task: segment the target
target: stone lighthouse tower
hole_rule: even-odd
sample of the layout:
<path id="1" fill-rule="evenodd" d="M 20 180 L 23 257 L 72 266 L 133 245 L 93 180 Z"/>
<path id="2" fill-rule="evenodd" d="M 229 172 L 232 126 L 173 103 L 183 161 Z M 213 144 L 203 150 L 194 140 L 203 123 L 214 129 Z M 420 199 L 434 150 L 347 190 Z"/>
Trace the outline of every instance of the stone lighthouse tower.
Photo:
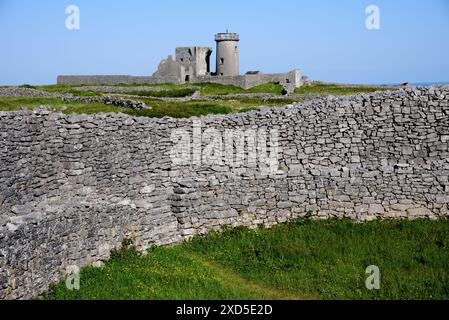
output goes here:
<path id="1" fill-rule="evenodd" d="M 231 33 L 227 32 L 225 33 L 220 33 L 216 34 L 215 39 L 217 43 L 216 58 L 216 76 L 239 76 L 239 60 L 238 51 L 239 35 L 236 33 Z"/>

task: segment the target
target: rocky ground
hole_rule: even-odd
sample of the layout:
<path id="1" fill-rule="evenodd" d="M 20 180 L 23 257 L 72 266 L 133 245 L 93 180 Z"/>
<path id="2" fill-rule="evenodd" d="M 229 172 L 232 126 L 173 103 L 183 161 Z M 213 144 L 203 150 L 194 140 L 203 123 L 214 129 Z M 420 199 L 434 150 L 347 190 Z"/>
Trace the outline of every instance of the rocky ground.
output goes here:
<path id="1" fill-rule="evenodd" d="M 62 94 L 48 92 L 46 91 L 29 88 L 13 87 L 1 87 L 0 90 L 0 97 L 40 97 L 57 98 L 61 98 Z"/>
<path id="2" fill-rule="evenodd" d="M 31 88 L 11 87 L 4 87 L 0 89 L 0 97 L 9 97 L 13 98 L 18 97 L 29 97 L 52 98 L 56 98 L 61 99 L 66 102 L 77 102 L 96 103 L 100 103 L 108 105 L 112 105 L 125 108 L 130 108 L 134 110 L 150 109 L 151 107 L 147 106 L 144 102 L 108 95 L 83 97 L 72 95 L 74 94 L 48 92 L 43 90 L 39 90 Z"/>
<path id="3" fill-rule="evenodd" d="M 108 105 L 112 105 L 125 108 L 130 108 L 134 110 L 150 109 L 151 107 L 147 106 L 144 102 L 127 99 L 121 97 L 117 97 L 108 95 L 104 95 L 102 96 L 85 97 L 73 96 L 67 97 L 63 97 L 63 101 L 68 102 L 75 102 L 96 103 L 100 103 Z"/>
<path id="4" fill-rule="evenodd" d="M 184 89 L 193 89 L 196 91 L 190 96 L 177 98 L 169 97 L 154 97 L 166 101 L 186 102 L 191 101 L 214 101 L 226 99 L 228 100 L 235 99 L 261 99 L 262 101 L 275 100 L 283 100 L 287 98 L 299 102 L 314 99 L 323 95 L 313 94 L 301 95 L 292 93 L 281 95 L 270 93 L 238 93 L 232 94 L 232 93 L 224 95 L 217 94 L 201 95 L 200 90 L 202 88 L 192 86 L 183 88 Z M 140 91 L 141 92 L 148 92 L 148 97 L 152 97 L 150 92 L 157 92 L 168 91 L 170 90 L 162 87 L 151 87 L 137 86 L 133 87 L 127 86 L 128 87 L 108 86 L 85 86 L 83 87 L 76 87 L 72 90 L 83 91 L 94 91 L 108 93 L 112 96 L 118 96 L 130 98 L 142 98 L 142 96 L 130 94 L 129 93 Z"/>
<path id="5" fill-rule="evenodd" d="M 389 90 L 389 88 L 377 87 L 316 84 L 305 85 L 297 90 L 286 90 L 279 85 L 272 83 L 255 89 L 245 90 L 231 86 L 222 86 L 208 83 L 195 85 L 156 85 L 152 86 L 144 85 L 118 85 L 60 86 L 56 85 L 40 86 L 0 87 L 0 110 L 12 110 L 24 108 L 36 108 L 45 105 L 49 105 L 49 110 L 60 110 L 69 113 L 123 112 L 129 114 L 150 117 L 187 117 L 214 114 L 224 114 L 242 112 L 246 112 L 262 106 L 273 107 L 278 107 L 290 104 L 301 103 L 330 95 L 344 95 Z M 117 107 L 121 109 L 119 110 L 110 107 Z"/>
<path id="6" fill-rule="evenodd" d="M 166 88 L 155 86 L 128 86 L 124 87 L 116 86 L 84 86 L 80 87 L 75 87 L 71 89 L 81 91 L 95 91 L 109 93 L 123 93 L 139 91 L 144 92 L 155 92 L 168 91 L 168 89 Z M 200 90 L 200 87 L 192 86 L 187 87 L 183 87 L 182 89 Z"/>

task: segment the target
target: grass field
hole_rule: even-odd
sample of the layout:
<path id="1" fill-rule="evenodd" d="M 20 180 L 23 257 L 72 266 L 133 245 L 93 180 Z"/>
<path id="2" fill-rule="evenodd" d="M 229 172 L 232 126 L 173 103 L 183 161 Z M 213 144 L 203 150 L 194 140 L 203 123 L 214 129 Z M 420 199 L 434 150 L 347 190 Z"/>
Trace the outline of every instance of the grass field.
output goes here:
<path id="1" fill-rule="evenodd" d="M 182 97 L 194 93 L 195 90 L 190 89 L 193 87 L 199 87 L 201 95 L 222 95 L 242 93 L 269 93 L 281 95 L 283 89 L 281 85 L 273 83 L 268 83 L 257 86 L 250 89 L 244 89 L 236 86 L 211 83 L 197 83 L 193 84 L 187 83 L 185 84 L 137 84 L 139 85 L 123 84 L 112 85 L 110 86 L 127 87 L 157 87 L 163 89 L 163 91 L 157 92 L 137 92 L 138 95 L 149 95 L 163 97 Z M 23 85 L 20 87 L 37 89 L 55 93 L 71 93 L 77 95 L 88 95 L 94 91 L 78 91 L 73 89 L 77 87 L 87 86 L 89 85 L 49 85 L 39 86 Z"/>
<path id="2" fill-rule="evenodd" d="M 53 286 L 51 292 L 39 299 L 349 299 L 449 299 L 449 221 L 416 220 L 412 221 L 381 221 L 359 224 L 344 220 L 315 221 L 300 220 L 295 222 L 277 226 L 271 229 L 250 230 L 242 228 L 211 234 L 206 237 L 198 237 L 187 243 L 171 247 L 152 248 L 147 255 L 141 256 L 132 249 L 124 249 L 114 253 L 112 259 L 100 268 L 87 267 L 81 271 L 80 291 L 68 291 L 63 282 Z M 365 281 L 369 275 L 364 272 L 369 265 L 379 266 L 381 275 L 381 290 L 368 290 L 365 286 Z"/>
<path id="3" fill-rule="evenodd" d="M 249 89 L 245 89 L 231 85 L 227 85 L 211 83 L 196 83 L 194 84 L 148 84 L 138 85 L 120 84 L 114 86 L 127 87 L 140 86 L 157 87 L 163 89 L 163 91 L 157 92 L 151 92 L 145 91 L 131 93 L 137 95 L 163 97 L 183 97 L 193 94 L 195 90 L 191 87 L 199 87 L 201 95 L 221 95 L 245 93 L 268 93 L 277 95 L 281 95 L 283 89 L 280 84 L 270 83 L 263 84 Z M 398 87 L 355 85 L 334 84 L 316 83 L 311 84 L 307 84 L 295 90 L 295 94 L 323 94 L 346 95 L 360 93 L 367 93 L 376 91 L 393 90 Z M 33 88 L 50 92 L 61 93 L 71 93 L 77 95 L 95 95 L 99 92 L 89 91 L 78 91 L 73 89 L 84 85 L 57 85 L 35 86 L 23 85 L 23 87 Z"/>
<path id="4" fill-rule="evenodd" d="M 278 84 L 268 83 L 246 90 L 235 86 L 209 83 L 193 85 L 200 88 L 201 96 L 212 95 L 219 95 L 220 99 L 208 100 L 200 99 L 189 101 L 169 101 L 162 98 L 176 98 L 190 96 L 195 92 L 191 84 L 177 85 L 173 84 L 153 85 L 138 85 L 142 86 L 161 87 L 163 91 L 132 91 L 127 93 L 140 97 L 132 99 L 142 101 L 153 108 L 149 110 L 134 110 L 95 103 L 69 103 L 57 98 L 49 98 L 27 97 L 10 98 L 0 97 L 0 111 L 10 111 L 24 108 L 33 109 L 44 105 L 55 111 L 62 111 L 67 114 L 76 113 L 89 114 L 103 112 L 121 112 L 129 115 L 159 118 L 166 116 L 177 118 L 184 118 L 212 114 L 225 114 L 249 111 L 261 106 L 277 107 L 303 100 L 300 96 L 304 95 L 305 101 L 308 94 L 346 94 L 386 90 L 386 87 L 351 86 L 316 84 L 303 86 L 295 91 L 299 96 L 294 99 L 287 97 L 281 98 L 282 86 Z M 103 92 L 93 91 L 78 91 L 74 89 L 80 85 L 63 85 L 33 86 L 25 85 L 21 87 L 43 90 L 54 93 L 68 93 L 80 96 L 98 96 Z M 257 97 L 241 97 L 233 98 L 226 95 L 235 93 L 269 93 L 279 97 L 264 99 Z M 130 85 L 119 85 L 130 87 Z"/>
<path id="5" fill-rule="evenodd" d="M 292 103 L 294 102 L 288 99 L 284 99 L 263 101 L 261 99 L 253 98 L 226 99 L 210 101 L 190 101 L 186 102 L 166 101 L 160 99 L 150 98 L 146 98 L 134 99 L 145 102 L 147 106 L 151 106 L 152 109 L 144 110 L 135 110 L 96 103 L 63 102 L 62 100 L 55 98 L 42 98 L 25 97 L 21 98 L 0 98 L 0 111 L 11 111 L 23 108 L 34 109 L 42 106 L 46 106 L 53 111 L 62 111 L 67 114 L 79 113 L 80 114 L 91 114 L 103 112 L 113 113 L 120 112 L 134 116 L 142 116 L 156 118 L 160 118 L 167 116 L 178 118 L 184 118 L 212 114 L 226 114 L 247 111 L 257 108 L 259 106 L 269 106 L 274 107 Z"/>
<path id="6" fill-rule="evenodd" d="M 377 86 L 357 85 L 350 85 L 328 84 L 324 84 L 318 83 L 316 84 L 311 84 L 302 86 L 296 89 L 295 92 L 297 94 L 321 94 L 344 95 L 348 95 L 362 93 L 369 93 L 377 91 L 394 90 L 398 87 Z"/>

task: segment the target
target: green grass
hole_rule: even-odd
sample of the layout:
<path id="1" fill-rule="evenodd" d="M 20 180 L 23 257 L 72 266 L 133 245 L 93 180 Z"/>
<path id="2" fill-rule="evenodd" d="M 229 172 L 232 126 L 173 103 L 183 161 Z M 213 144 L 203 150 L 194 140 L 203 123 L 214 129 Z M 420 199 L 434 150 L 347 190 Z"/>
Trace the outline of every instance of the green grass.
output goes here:
<path id="1" fill-rule="evenodd" d="M 100 112 L 119 112 L 124 110 L 123 108 L 113 107 L 115 106 L 101 104 L 97 103 L 81 103 L 75 102 L 71 103 L 65 102 L 58 98 L 44 98 L 30 97 L 8 98 L 0 97 L 0 111 L 11 111 L 18 110 L 22 108 L 30 109 L 34 109 L 39 107 L 43 105 L 48 107 L 53 111 L 62 111 L 63 106 L 67 108 L 65 112 L 68 113 L 73 113 L 77 111 L 82 111 L 82 113 L 88 114 Z"/>
<path id="2" fill-rule="evenodd" d="M 152 110 L 135 110 L 108 105 L 96 103 L 63 102 L 62 100 L 53 98 L 35 98 L 25 97 L 23 98 L 0 98 L 0 111 L 10 111 L 17 110 L 21 108 L 34 109 L 42 105 L 49 106 L 52 111 L 62 111 L 66 114 L 93 114 L 102 112 L 109 113 L 115 113 L 119 112 L 134 116 L 141 116 L 159 118 L 166 116 L 178 118 L 185 118 L 193 116 L 198 116 L 210 114 L 226 114 L 234 111 L 227 105 L 204 102 L 188 102 L 184 103 L 176 102 L 165 102 L 161 100 L 153 99 L 142 99 L 147 105 L 152 106 Z"/>
<path id="3" fill-rule="evenodd" d="M 134 95 L 158 97 L 185 97 L 193 94 L 196 90 L 192 87 L 199 87 L 201 95 L 221 95 L 225 96 L 229 94 L 256 93 L 269 93 L 281 96 L 283 88 L 280 84 L 272 83 L 268 83 L 257 86 L 250 89 L 244 89 L 236 86 L 213 83 L 187 83 L 185 84 L 141 84 L 137 85 L 131 84 L 118 84 L 113 86 L 133 87 L 138 86 L 160 88 L 164 90 L 151 92 L 145 91 L 134 91 L 128 93 Z M 357 85 L 331 84 L 319 83 L 307 84 L 295 90 L 296 94 L 325 94 L 346 95 L 360 93 L 371 93 L 369 92 L 397 89 L 397 87 Z M 100 92 L 90 91 L 80 91 L 74 90 L 74 88 L 88 85 L 54 85 L 36 86 L 24 85 L 20 87 L 33 88 L 50 92 L 65 93 L 69 93 L 80 96 L 97 95 L 101 94 Z"/>
<path id="4" fill-rule="evenodd" d="M 244 89 L 236 86 L 213 83 L 188 83 L 184 84 L 124 84 L 110 85 L 112 86 L 135 87 L 135 86 L 152 87 L 157 87 L 165 90 L 158 92 L 137 91 L 129 94 L 159 97 L 184 97 L 193 94 L 195 90 L 191 87 L 196 87 L 200 88 L 201 95 L 223 95 L 245 93 L 269 93 L 278 95 L 282 95 L 282 85 L 274 83 L 268 83 L 257 86 L 250 89 Z M 302 86 L 294 91 L 298 94 L 331 94 L 344 95 L 360 93 L 368 93 L 376 91 L 391 90 L 397 89 L 397 87 L 359 85 L 332 84 L 316 83 Z M 52 85 L 36 86 L 24 85 L 20 87 L 25 87 L 48 91 L 48 92 L 69 93 L 76 95 L 98 95 L 100 92 L 88 91 L 78 91 L 73 88 L 89 85 Z"/>
<path id="5" fill-rule="evenodd" d="M 227 114 L 235 112 L 249 111 L 261 105 L 275 107 L 294 102 L 288 99 L 272 100 L 263 101 L 257 98 L 225 99 L 214 101 L 195 101 L 181 102 L 165 101 L 158 99 L 143 98 L 137 99 L 144 102 L 153 109 L 149 110 L 135 110 L 96 103 L 64 102 L 60 99 L 54 98 L 44 98 L 22 97 L 20 98 L 0 98 L 0 111 L 11 111 L 23 108 L 34 109 L 42 105 L 49 106 L 52 111 L 62 111 L 67 114 L 77 113 L 80 114 L 91 114 L 103 112 L 121 112 L 129 115 L 159 118 L 166 116 L 177 118 L 184 118 L 212 114 Z"/>
<path id="6" fill-rule="evenodd" d="M 184 118 L 212 114 L 225 114 L 250 111 L 260 106 L 276 107 L 296 102 L 290 98 L 280 99 L 266 99 L 245 97 L 231 98 L 226 95 L 237 93 L 269 93 L 280 95 L 283 87 L 274 83 L 268 83 L 246 90 L 235 86 L 209 83 L 175 85 L 177 84 L 148 85 L 142 86 L 159 87 L 164 90 L 151 92 L 143 91 L 128 92 L 141 97 L 133 99 L 144 101 L 153 110 L 133 110 L 95 103 L 91 104 L 85 103 L 66 103 L 59 99 L 47 98 L 33 98 L 29 97 L 17 98 L 0 98 L 0 110 L 16 110 L 23 107 L 32 109 L 42 105 L 50 106 L 55 111 L 60 111 L 65 107 L 63 112 L 68 114 L 73 113 L 79 113 L 90 114 L 102 112 L 121 112 L 129 115 L 159 118 L 166 116 L 177 118 Z M 390 89 L 386 87 L 353 86 L 339 85 L 316 84 L 303 86 L 295 91 L 300 94 L 349 94 Z M 70 93 L 80 96 L 90 96 L 102 94 L 96 91 L 78 91 L 74 89 L 77 85 L 58 85 L 36 86 L 25 85 L 21 87 L 32 88 L 59 93 Z M 196 90 L 192 86 L 199 87 L 202 95 L 217 95 L 222 98 L 211 101 L 203 101 L 199 100 L 183 102 L 179 101 L 165 101 L 157 98 L 170 97 L 184 97 L 192 95 Z M 130 88 L 134 85 L 122 85 Z"/>
<path id="7" fill-rule="evenodd" d="M 138 86 L 158 87 L 164 89 L 161 94 L 165 93 L 169 95 L 169 92 L 175 92 L 179 90 L 192 90 L 191 87 L 196 87 L 200 89 L 201 95 L 226 95 L 230 94 L 251 93 L 270 93 L 280 95 L 282 92 L 282 86 L 278 84 L 272 83 L 268 83 L 257 86 L 250 89 L 245 89 L 232 85 L 227 85 L 215 83 L 187 83 L 185 84 L 149 84 L 137 85 Z M 132 87 L 136 85 L 122 84 L 115 86 Z M 147 95 L 154 93 L 143 92 Z M 63 88 L 67 90 L 67 87 Z M 192 95 L 195 90 L 193 90 Z"/>
<path id="8" fill-rule="evenodd" d="M 311 84 L 309 85 L 305 85 L 295 90 L 295 94 L 325 94 L 344 95 L 348 95 L 360 93 L 368 93 L 377 91 L 394 90 L 398 89 L 393 87 L 379 86 L 350 85 L 330 84 Z"/>
<path id="9" fill-rule="evenodd" d="M 184 84 L 149 84 L 137 85 L 138 86 L 159 87 L 168 90 L 172 90 L 186 88 L 196 87 L 200 88 L 201 94 L 204 95 L 222 95 L 242 93 L 267 93 L 282 94 L 282 86 L 278 84 L 272 83 L 263 84 L 250 89 L 245 89 L 232 85 L 227 85 L 215 83 L 186 83 Z M 115 86 L 132 87 L 136 85 L 124 84 L 119 84 Z"/>
<path id="10" fill-rule="evenodd" d="M 199 116 L 211 114 L 228 114 L 234 112 L 231 107 L 224 104 L 202 101 L 194 102 L 196 101 L 186 102 L 166 102 L 166 101 L 151 99 L 153 100 L 143 100 L 152 110 L 126 110 L 124 113 L 135 116 L 141 116 L 155 118 L 161 118 L 165 116 L 176 118 L 188 118 L 194 116 Z"/>
<path id="11" fill-rule="evenodd" d="M 344 220 L 317 221 L 302 220 L 277 226 L 272 229 L 251 230 L 239 228 L 218 233 L 213 232 L 206 237 L 198 237 L 187 243 L 171 247 L 152 248 L 147 256 L 141 256 L 131 249 L 114 252 L 112 259 L 100 268 L 86 267 L 81 271 L 81 287 L 79 291 L 68 291 L 63 282 L 53 286 L 51 292 L 40 298 L 45 299 L 449 299 L 449 222 L 445 220 L 439 221 L 422 220 L 408 221 L 381 221 L 359 224 Z M 372 291 L 365 288 L 365 281 L 368 276 L 365 271 L 369 265 L 379 266 L 381 274 L 381 289 Z"/>
<path id="12" fill-rule="evenodd" d="M 206 83 L 202 84 L 194 84 L 201 86 L 201 95 L 225 95 L 229 94 L 252 93 L 270 93 L 279 95 L 282 94 L 282 86 L 278 84 L 272 83 L 268 83 L 257 86 L 250 89 L 245 89 L 231 85 L 227 85 L 210 83 Z"/>
<path id="13" fill-rule="evenodd" d="M 278 84 L 272 83 L 263 84 L 250 89 L 244 89 L 236 86 L 211 83 L 187 83 L 185 84 L 122 84 L 112 85 L 110 86 L 131 87 L 156 87 L 165 90 L 158 92 L 137 91 L 128 93 L 138 95 L 160 97 L 183 97 L 194 94 L 195 90 L 191 87 L 196 87 L 200 89 L 201 95 L 222 95 L 244 93 L 271 93 L 280 95 L 282 92 L 282 86 Z M 36 86 L 24 85 L 20 87 L 33 88 L 50 92 L 65 93 L 71 93 L 77 95 L 88 95 L 83 91 L 78 91 L 73 89 L 77 87 L 87 86 L 89 85 L 54 85 Z M 88 93 L 92 93 L 92 91 L 87 91 Z"/>
<path id="14" fill-rule="evenodd" d="M 77 96 L 97 96 L 101 95 L 101 93 L 96 91 L 88 91 L 74 90 L 73 88 L 82 86 L 86 86 L 84 85 L 52 85 L 36 86 L 26 85 L 27 84 L 19 86 L 19 87 L 24 88 L 29 88 L 33 89 L 46 91 L 51 93 L 70 94 Z"/>
<path id="15" fill-rule="evenodd" d="M 211 101 L 195 101 L 195 100 L 187 102 L 171 102 L 155 99 L 139 99 L 153 108 L 150 110 L 127 110 L 121 111 L 127 114 L 135 116 L 141 116 L 159 118 L 166 116 L 177 118 L 186 118 L 194 116 L 199 116 L 213 114 L 226 114 L 238 112 L 244 112 L 252 110 L 260 106 L 266 106 L 275 107 L 285 105 L 294 101 L 286 99 L 262 101 L 261 99 L 254 98 L 242 98 L 238 99 L 226 99 Z"/>
<path id="16" fill-rule="evenodd" d="M 126 92 L 126 94 L 132 95 L 136 95 L 146 97 L 161 97 L 174 98 L 178 98 L 191 96 L 195 93 L 196 89 L 182 88 L 180 89 L 167 90 L 157 91 L 136 91 Z"/>
<path id="17" fill-rule="evenodd" d="M 283 89 L 282 85 L 274 83 L 266 83 L 246 90 L 247 93 L 270 93 L 274 94 L 281 95 L 283 91 Z"/>

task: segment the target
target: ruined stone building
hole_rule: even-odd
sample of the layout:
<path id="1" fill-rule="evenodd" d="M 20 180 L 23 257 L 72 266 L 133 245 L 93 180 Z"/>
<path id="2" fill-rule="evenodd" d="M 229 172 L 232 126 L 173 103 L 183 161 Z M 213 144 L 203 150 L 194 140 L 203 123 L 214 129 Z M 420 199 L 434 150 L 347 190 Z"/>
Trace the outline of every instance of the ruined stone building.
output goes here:
<path id="1" fill-rule="evenodd" d="M 121 75 L 103 76 L 58 76 L 57 84 L 117 84 L 121 83 L 132 84 L 139 84 L 148 83 L 152 84 L 173 83 L 177 84 L 192 83 L 205 83 L 205 82 L 226 84 L 238 86 L 244 88 L 250 88 L 268 82 L 274 82 L 282 84 L 289 91 L 301 85 L 301 76 L 299 70 L 296 69 L 287 73 L 265 74 L 258 71 L 251 71 L 241 75 L 239 68 L 239 43 L 240 39 L 238 33 L 217 33 L 215 37 L 216 45 L 216 72 L 211 72 L 211 57 L 213 52 L 212 48 L 195 46 L 191 47 L 178 47 L 175 51 L 175 58 L 171 55 L 161 61 L 156 72 L 152 76 L 142 77 Z"/>

